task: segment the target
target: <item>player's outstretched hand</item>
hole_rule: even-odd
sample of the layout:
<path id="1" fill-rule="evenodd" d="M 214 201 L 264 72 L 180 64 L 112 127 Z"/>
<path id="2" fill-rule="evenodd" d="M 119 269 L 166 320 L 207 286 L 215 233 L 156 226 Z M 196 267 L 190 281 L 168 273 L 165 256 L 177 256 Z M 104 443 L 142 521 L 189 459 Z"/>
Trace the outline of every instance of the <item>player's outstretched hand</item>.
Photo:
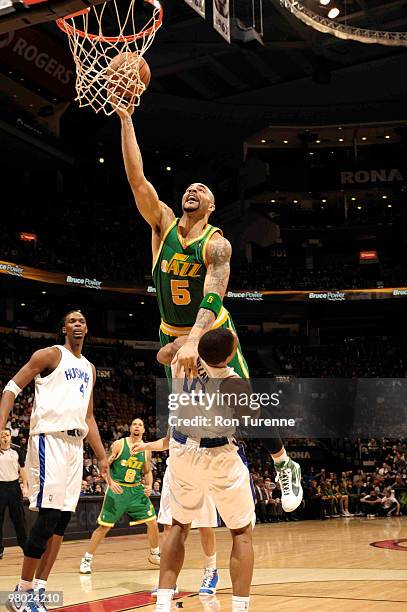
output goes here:
<path id="1" fill-rule="evenodd" d="M 178 351 L 171 364 L 176 364 L 176 370 L 183 370 L 187 378 L 192 378 L 197 376 L 197 367 L 198 353 L 197 344 L 193 341 L 187 341 Z"/>
<path id="2" fill-rule="evenodd" d="M 135 443 L 130 449 L 131 454 L 133 455 L 146 449 L 146 443 L 142 441 Z"/>
<path id="3" fill-rule="evenodd" d="M 113 493 L 118 494 L 122 494 L 123 490 L 121 486 L 113 480 L 111 479 L 109 479 L 109 487 Z"/>
<path id="4" fill-rule="evenodd" d="M 134 98 L 129 99 L 127 104 L 123 102 L 123 98 L 122 98 L 113 94 L 114 90 L 108 87 L 109 95 L 109 102 L 114 110 L 122 121 L 131 117 L 134 111 L 134 103 L 133 105 Z"/>

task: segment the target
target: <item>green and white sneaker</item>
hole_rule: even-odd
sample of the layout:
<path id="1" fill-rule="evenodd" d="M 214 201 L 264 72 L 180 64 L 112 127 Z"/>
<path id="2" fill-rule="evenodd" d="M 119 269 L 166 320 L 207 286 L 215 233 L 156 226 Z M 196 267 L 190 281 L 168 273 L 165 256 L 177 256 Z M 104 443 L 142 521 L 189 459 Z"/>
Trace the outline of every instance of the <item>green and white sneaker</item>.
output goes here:
<path id="1" fill-rule="evenodd" d="M 301 484 L 301 472 L 300 465 L 290 458 L 287 461 L 275 464 L 276 474 L 276 482 L 280 482 L 282 497 L 281 501 L 283 510 L 286 512 L 291 512 L 298 508 L 303 498 L 303 490 Z"/>

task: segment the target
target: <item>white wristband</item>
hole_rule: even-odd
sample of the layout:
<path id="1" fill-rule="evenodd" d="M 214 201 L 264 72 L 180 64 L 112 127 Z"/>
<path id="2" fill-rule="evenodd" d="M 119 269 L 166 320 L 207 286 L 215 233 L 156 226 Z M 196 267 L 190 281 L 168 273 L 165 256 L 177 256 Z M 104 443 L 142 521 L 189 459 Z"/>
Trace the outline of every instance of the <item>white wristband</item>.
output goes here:
<path id="1" fill-rule="evenodd" d="M 15 397 L 16 398 L 22 390 L 14 381 L 15 380 L 10 380 L 7 384 L 3 390 L 3 392 L 8 391 L 12 393 Z"/>

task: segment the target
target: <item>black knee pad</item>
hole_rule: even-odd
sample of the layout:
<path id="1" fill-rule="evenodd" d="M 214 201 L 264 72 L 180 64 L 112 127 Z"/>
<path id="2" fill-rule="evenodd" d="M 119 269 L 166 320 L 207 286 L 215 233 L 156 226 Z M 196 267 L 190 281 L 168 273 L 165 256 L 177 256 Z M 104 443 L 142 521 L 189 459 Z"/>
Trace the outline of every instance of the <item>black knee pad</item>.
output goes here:
<path id="1" fill-rule="evenodd" d="M 68 511 L 61 511 L 61 516 L 59 521 L 56 527 L 55 526 L 54 534 L 60 536 L 64 536 L 65 531 L 70 521 L 72 512 Z"/>
<path id="2" fill-rule="evenodd" d="M 49 539 L 54 533 L 55 529 L 59 522 L 61 517 L 61 510 L 51 509 L 47 509 L 41 508 L 39 512 L 38 516 L 31 530 L 24 547 L 24 552 L 25 556 L 32 558 L 40 559 L 45 551 Z"/>

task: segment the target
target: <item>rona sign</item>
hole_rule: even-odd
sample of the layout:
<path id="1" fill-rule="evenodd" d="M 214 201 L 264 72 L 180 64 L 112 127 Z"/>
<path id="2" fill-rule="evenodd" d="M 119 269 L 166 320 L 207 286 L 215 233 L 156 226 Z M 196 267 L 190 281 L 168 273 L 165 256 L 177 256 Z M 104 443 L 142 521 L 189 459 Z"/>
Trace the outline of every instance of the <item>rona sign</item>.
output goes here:
<path id="1" fill-rule="evenodd" d="M 341 171 L 340 175 L 341 179 L 341 185 L 356 185 L 377 184 L 386 183 L 401 182 L 405 180 L 405 172 L 397 168 L 392 169 L 380 169 L 348 171 Z"/>

